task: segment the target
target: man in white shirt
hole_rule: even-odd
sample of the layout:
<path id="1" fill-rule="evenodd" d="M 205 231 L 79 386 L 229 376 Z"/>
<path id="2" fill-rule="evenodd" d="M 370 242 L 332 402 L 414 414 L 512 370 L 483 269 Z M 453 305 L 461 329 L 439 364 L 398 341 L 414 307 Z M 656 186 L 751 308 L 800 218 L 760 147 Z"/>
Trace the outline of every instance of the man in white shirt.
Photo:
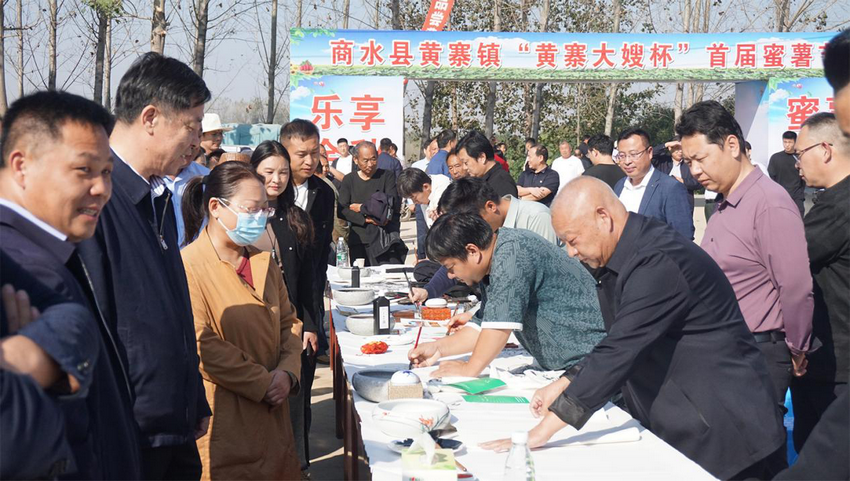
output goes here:
<path id="1" fill-rule="evenodd" d="M 396 185 L 400 196 L 412 199 L 415 204 L 423 206 L 426 223 L 429 229 L 438 216 L 437 211 L 437 207 L 440 199 L 444 191 L 452 182 L 449 177 L 439 174 L 435 174 L 429 175 L 418 169 L 412 167 L 402 171 L 397 180 Z"/>
<path id="2" fill-rule="evenodd" d="M 571 144 L 567 141 L 562 141 L 559 146 L 561 156 L 553 161 L 551 167 L 559 176 L 559 190 L 571 180 L 583 174 L 585 169 L 580 159 L 573 155 Z"/>
<path id="3" fill-rule="evenodd" d="M 411 167 L 419 169 L 424 172 L 426 171 L 432 157 L 436 154 L 439 149 L 437 143 L 437 138 L 433 136 L 430 140 L 428 144 L 423 148 L 423 152 L 425 156 L 421 159 L 413 163 Z"/>
<path id="4" fill-rule="evenodd" d="M 185 231 L 182 213 L 182 196 L 189 181 L 194 178 L 200 176 L 205 176 L 210 173 L 210 169 L 191 160 L 177 175 L 163 177 L 164 184 L 172 194 L 172 199 L 171 204 L 175 213 L 175 217 L 178 237 L 178 245 L 181 249 L 195 239 L 185 239 Z"/>
<path id="5" fill-rule="evenodd" d="M 339 157 L 331 163 L 329 168 L 332 176 L 337 182 L 341 182 L 345 176 L 353 171 L 355 165 L 353 158 L 350 154 L 348 140 L 345 138 L 340 138 L 337 142 L 337 149 L 339 153 Z"/>

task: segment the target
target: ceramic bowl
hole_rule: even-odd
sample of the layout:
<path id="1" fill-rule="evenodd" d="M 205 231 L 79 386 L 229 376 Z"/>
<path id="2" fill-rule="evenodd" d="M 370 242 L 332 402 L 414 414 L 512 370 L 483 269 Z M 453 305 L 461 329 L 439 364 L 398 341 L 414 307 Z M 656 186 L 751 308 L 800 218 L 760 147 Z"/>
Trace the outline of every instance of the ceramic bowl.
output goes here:
<path id="1" fill-rule="evenodd" d="M 337 273 L 340 278 L 346 281 L 351 281 L 351 275 L 352 267 L 337 267 Z M 361 279 L 369 277 L 373 274 L 370 268 L 361 268 L 360 271 L 360 277 Z"/>
<path id="2" fill-rule="evenodd" d="M 347 317 L 345 321 L 347 330 L 351 333 L 358 336 L 373 336 L 377 334 L 374 330 L 374 318 L 373 314 L 356 314 Z"/>
<path id="3" fill-rule="evenodd" d="M 365 288 L 343 288 L 333 291 L 334 300 L 339 304 L 347 306 L 361 306 L 370 304 L 375 299 L 375 292 L 373 289 Z"/>
<path id="4" fill-rule="evenodd" d="M 381 402 L 374 408 L 372 418 L 382 432 L 386 435 L 396 439 L 414 438 L 421 433 L 429 432 L 436 429 L 441 429 L 448 426 L 450 418 L 450 409 L 444 402 L 427 399 L 399 399 L 390 401 Z"/>
<path id="5" fill-rule="evenodd" d="M 374 369 L 365 369 L 354 374 L 351 380 L 352 385 L 355 390 L 360 396 L 369 401 L 379 403 L 388 400 L 388 384 L 395 372 L 386 370 Z"/>

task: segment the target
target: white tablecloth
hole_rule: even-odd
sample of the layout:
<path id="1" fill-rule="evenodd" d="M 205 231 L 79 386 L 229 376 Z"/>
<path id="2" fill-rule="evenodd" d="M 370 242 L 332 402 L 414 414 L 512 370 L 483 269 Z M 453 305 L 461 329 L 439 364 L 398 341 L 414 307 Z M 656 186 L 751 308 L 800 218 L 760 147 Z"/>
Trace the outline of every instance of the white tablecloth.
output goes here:
<path id="1" fill-rule="evenodd" d="M 569 427 L 557 434 L 546 447 L 532 452 L 538 480 L 591 479 L 701 480 L 714 478 L 696 464 L 645 429 L 621 409 L 609 403 L 578 433 Z M 507 437 L 514 431 L 531 429 L 538 423 L 525 404 L 480 404 L 460 403 L 451 406 L 452 421 L 459 431 L 456 439 L 464 443 L 464 448 L 456 454 L 457 459 L 482 481 L 501 481 L 507 453 L 496 453 L 478 448 L 478 442 Z M 334 309 L 333 318 L 346 376 L 349 382 L 356 371 L 379 366 L 385 369 L 404 369 L 408 368 L 407 353 L 412 345 L 390 346 L 388 353 L 377 355 L 362 355 L 359 346 L 376 339 L 352 335 L 346 330 L 344 317 Z M 355 392 L 353 396 L 356 410 L 361 420 L 361 435 L 374 480 L 399 480 L 402 472 L 400 456 L 386 446 L 392 439 L 382 433 L 372 421 L 372 412 L 376 404 L 363 399 Z M 445 334 L 444 328 L 423 328 L 421 343 L 441 337 Z M 617 435 L 632 442 L 610 442 L 599 444 L 583 444 L 579 442 L 597 438 L 606 434 L 609 441 L 617 441 Z M 530 399 L 534 391 L 508 391 L 497 394 L 522 395 Z M 493 363 L 516 364 L 516 357 L 503 356 Z M 424 380 L 432 369 L 415 370 Z M 636 431 L 640 436 L 630 436 Z"/>

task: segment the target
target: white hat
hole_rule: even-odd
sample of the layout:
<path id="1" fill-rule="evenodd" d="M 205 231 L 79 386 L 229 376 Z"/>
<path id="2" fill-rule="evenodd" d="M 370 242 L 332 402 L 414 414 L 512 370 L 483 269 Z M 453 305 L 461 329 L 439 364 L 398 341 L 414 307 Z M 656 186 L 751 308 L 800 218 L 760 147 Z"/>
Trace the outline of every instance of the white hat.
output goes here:
<path id="1" fill-rule="evenodd" d="M 204 115 L 202 122 L 202 133 L 212 132 L 217 131 L 230 131 L 234 129 L 231 127 L 223 127 L 220 119 L 219 115 L 214 113 L 208 113 Z"/>

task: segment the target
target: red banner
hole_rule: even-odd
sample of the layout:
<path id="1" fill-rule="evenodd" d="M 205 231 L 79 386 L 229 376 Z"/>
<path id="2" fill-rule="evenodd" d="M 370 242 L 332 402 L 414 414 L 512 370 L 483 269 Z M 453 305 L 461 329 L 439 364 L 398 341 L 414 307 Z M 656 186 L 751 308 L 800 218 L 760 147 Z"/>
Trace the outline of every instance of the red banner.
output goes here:
<path id="1" fill-rule="evenodd" d="M 429 31 L 442 31 L 445 27 L 450 15 L 455 0 L 432 0 L 430 8 L 426 16 L 422 30 Z"/>

